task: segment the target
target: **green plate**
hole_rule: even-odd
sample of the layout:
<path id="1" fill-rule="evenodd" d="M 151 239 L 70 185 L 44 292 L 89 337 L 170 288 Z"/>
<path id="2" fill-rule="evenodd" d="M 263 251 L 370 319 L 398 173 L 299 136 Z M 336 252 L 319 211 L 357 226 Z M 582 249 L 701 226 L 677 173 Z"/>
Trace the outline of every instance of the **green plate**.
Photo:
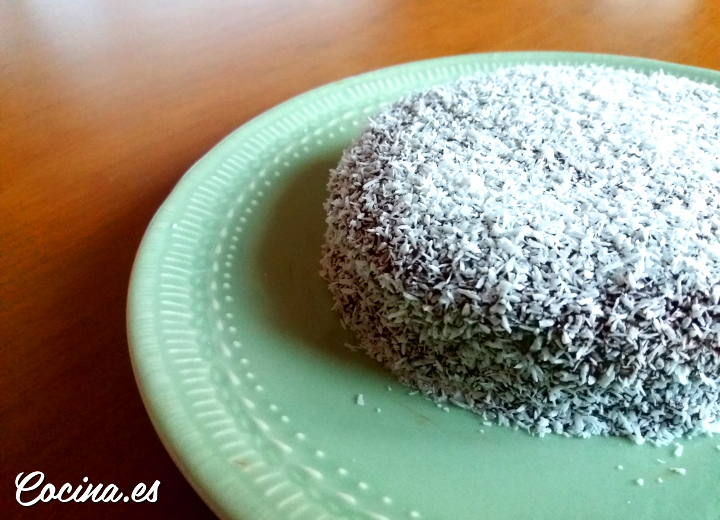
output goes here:
<path id="1" fill-rule="evenodd" d="M 371 112 L 409 92 L 476 72 L 519 63 L 601 64 L 649 72 L 658 70 L 720 85 L 719 72 L 635 58 L 567 53 L 501 53 L 452 57 L 392 67 L 331 84 L 292 99 L 244 125 L 221 142 L 187 172 L 151 222 L 138 253 L 130 285 L 128 315 L 130 350 L 137 382 L 149 414 L 169 453 L 200 495 L 220 518 L 249 520 L 412 519 L 465 520 L 500 519 L 718 519 L 720 511 L 720 436 L 683 440 L 684 452 L 677 458 L 674 446 L 659 448 L 615 438 L 571 439 L 552 435 L 541 439 L 504 427 L 483 425 L 478 416 L 460 409 L 444 409 L 401 386 L 363 355 L 344 348 L 354 340 L 340 326 L 328 291 L 318 273 L 325 224 L 322 206 L 328 173 Z M 686 475 L 671 471 L 683 467 Z M 364 406 L 356 403 L 362 393 Z"/>

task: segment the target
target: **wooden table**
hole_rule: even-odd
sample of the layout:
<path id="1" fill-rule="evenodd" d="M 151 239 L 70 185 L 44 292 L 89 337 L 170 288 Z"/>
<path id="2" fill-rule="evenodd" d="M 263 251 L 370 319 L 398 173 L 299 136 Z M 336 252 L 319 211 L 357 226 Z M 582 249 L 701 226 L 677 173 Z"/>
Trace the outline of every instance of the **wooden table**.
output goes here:
<path id="1" fill-rule="evenodd" d="M 0 512 L 9 518 L 100 518 L 213 518 L 212 514 L 181 476 L 156 436 L 138 395 L 129 362 L 125 330 L 126 291 L 134 254 L 151 216 L 189 166 L 230 131 L 281 101 L 328 82 L 388 65 L 453 54 L 507 50 L 567 50 L 635 55 L 720 70 L 720 3 L 715 0 L 575 0 L 509 1 L 293 0 L 257 1 L 55 2 L 39 0 L 0 3 L 0 483 Z M 80 484 L 82 479 L 131 489 L 138 482 L 162 481 L 155 504 L 39 504 L 24 509 L 15 500 L 15 476 L 41 470 L 47 482 Z"/>

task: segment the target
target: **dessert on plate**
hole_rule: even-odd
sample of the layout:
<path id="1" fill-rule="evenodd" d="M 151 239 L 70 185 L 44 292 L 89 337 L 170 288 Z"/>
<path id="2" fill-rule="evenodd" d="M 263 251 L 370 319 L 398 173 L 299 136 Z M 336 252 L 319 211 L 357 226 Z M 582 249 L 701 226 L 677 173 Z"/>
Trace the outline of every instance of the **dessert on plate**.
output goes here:
<path id="1" fill-rule="evenodd" d="M 389 368 L 400 380 L 441 401 L 450 401 L 495 421 L 541 435 L 550 432 L 576 436 L 619 435 L 665 444 L 678 436 L 712 430 L 720 418 L 720 97 L 718 87 L 660 73 L 648 74 L 604 67 L 536 65 L 504 68 L 417 93 L 387 107 L 371 119 L 331 173 L 322 269 L 344 323 L 356 334 L 360 348 Z"/>

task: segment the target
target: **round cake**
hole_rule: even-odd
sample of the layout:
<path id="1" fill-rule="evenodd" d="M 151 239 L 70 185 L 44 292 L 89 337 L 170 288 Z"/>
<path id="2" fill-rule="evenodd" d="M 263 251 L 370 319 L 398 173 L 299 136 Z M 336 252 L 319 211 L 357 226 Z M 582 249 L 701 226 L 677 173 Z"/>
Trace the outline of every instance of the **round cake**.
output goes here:
<path id="1" fill-rule="evenodd" d="M 663 445 L 680 435 L 712 431 L 720 418 L 720 97 L 718 87 L 660 73 L 646 74 L 597 66 L 547 66 L 517 66 L 474 76 L 404 98 L 373 117 L 330 174 L 327 227 L 322 269 L 344 323 L 357 335 L 359 347 L 390 369 L 400 380 L 437 399 L 470 409 L 489 419 L 542 435 L 549 432 L 571 435 L 622 435 Z"/>

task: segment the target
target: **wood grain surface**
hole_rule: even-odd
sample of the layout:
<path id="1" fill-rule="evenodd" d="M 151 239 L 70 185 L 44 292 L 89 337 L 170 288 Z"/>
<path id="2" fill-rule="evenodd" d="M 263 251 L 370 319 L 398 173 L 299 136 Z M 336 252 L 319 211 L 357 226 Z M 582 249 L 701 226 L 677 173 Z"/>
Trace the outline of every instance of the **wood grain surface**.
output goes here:
<path id="1" fill-rule="evenodd" d="M 144 410 L 131 372 L 125 330 L 125 306 L 128 280 L 135 252 L 150 218 L 185 170 L 225 135 L 254 116 L 295 95 L 337 79 L 402 62 L 463 53 L 514 50 L 565 50 L 635 55 L 720 70 L 720 3 L 716 0 L 506 0 L 502 1 L 442 0 L 232 0 L 131 2 L 88 0 L 61 2 L 36 0 L 0 2 L 0 515 L 4 518 L 194 518 L 214 518 L 166 454 Z M 125 490 L 140 482 L 162 481 L 155 504 L 39 504 L 25 509 L 15 501 L 15 476 L 41 470 L 51 483 L 113 483 Z"/>

